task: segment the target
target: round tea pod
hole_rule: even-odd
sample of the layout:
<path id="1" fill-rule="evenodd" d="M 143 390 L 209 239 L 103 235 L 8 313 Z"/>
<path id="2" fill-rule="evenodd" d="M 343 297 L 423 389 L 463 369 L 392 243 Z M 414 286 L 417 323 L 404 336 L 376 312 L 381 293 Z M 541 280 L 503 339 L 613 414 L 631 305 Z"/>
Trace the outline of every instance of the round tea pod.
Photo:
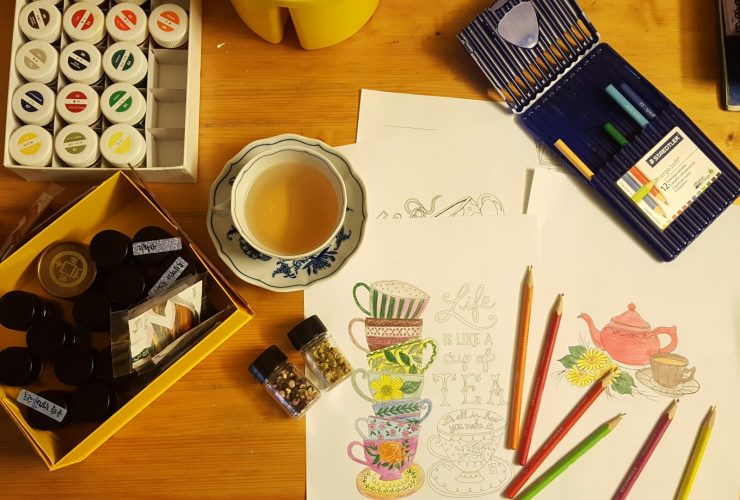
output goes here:
<path id="1" fill-rule="evenodd" d="M 73 311 L 73 317 L 76 324 L 85 329 L 96 332 L 104 332 L 110 330 L 110 316 L 112 309 L 110 301 L 106 296 L 101 293 L 93 291 L 88 291 L 83 294 L 74 300 Z"/>
<path id="2" fill-rule="evenodd" d="M 74 328 L 70 325 L 56 318 L 48 317 L 32 324 L 29 328 L 26 335 L 26 343 L 30 352 L 42 359 L 51 359 L 64 348 L 76 344 L 76 339 L 74 333 Z"/>
<path id="3" fill-rule="evenodd" d="M 149 32 L 156 43 L 165 48 L 176 48 L 185 44 L 188 39 L 188 16 L 186 11 L 180 6 L 173 4 L 164 4 L 155 8 L 151 13 L 149 19 Z"/>
<path id="4" fill-rule="evenodd" d="M 153 242 L 161 240 L 168 240 L 173 238 L 173 235 L 161 227 L 155 226 L 148 226 L 141 229 L 134 235 L 133 242 L 135 244 L 140 243 Z M 173 252 L 169 251 L 163 251 L 163 252 L 143 254 L 134 256 L 135 260 L 140 263 L 147 264 L 156 264 L 161 262 L 168 258 Z"/>
<path id="5" fill-rule="evenodd" d="M 106 28 L 112 39 L 118 42 L 128 42 L 139 45 L 146 41 L 148 34 L 147 16 L 142 8 L 132 3 L 127 2 L 115 5 L 110 9 L 106 17 Z"/>
<path id="6" fill-rule="evenodd" d="M 104 75 L 102 64 L 102 56 L 99 49 L 91 43 L 87 42 L 73 42 L 65 47 L 60 54 L 60 69 L 63 75 L 71 82 L 92 85 L 100 81 Z"/>
<path id="7" fill-rule="evenodd" d="M 106 49 L 103 58 L 103 67 L 105 72 L 111 80 L 117 83 L 127 83 L 135 85 L 141 82 L 146 78 L 148 69 L 148 63 L 146 57 L 140 48 L 135 44 L 128 42 L 116 42 Z"/>
<path id="8" fill-rule="evenodd" d="M 56 80 L 58 72 L 58 65 L 59 55 L 56 49 L 47 42 L 39 40 L 34 40 L 24 44 L 19 48 L 15 58 L 15 65 L 17 70 L 26 81 L 50 84 Z"/>
<path id="9" fill-rule="evenodd" d="M 54 117 L 55 105 L 55 92 L 45 85 L 37 82 L 30 82 L 23 85 L 16 90 L 13 95 L 11 106 L 15 115 L 23 122 L 30 125 L 37 125 L 42 127 L 51 123 Z"/>
<path id="10" fill-rule="evenodd" d="M 50 0 L 37 0 L 26 5 L 22 8 L 19 17 L 19 26 L 22 33 L 31 40 L 40 40 L 51 43 L 59 39 L 62 25 L 62 16 L 58 8 Z"/>
<path id="11" fill-rule="evenodd" d="M 92 381 L 84 384 L 77 388 L 72 394 L 70 405 L 75 418 L 80 421 L 87 422 L 102 422 L 116 410 L 117 404 L 117 395 L 115 391 L 103 383 L 96 381 Z"/>
<path id="12" fill-rule="evenodd" d="M 41 299 L 35 295 L 24 291 L 17 290 L 8 292 L 0 298 L 0 324 L 6 328 L 13 330 L 25 331 L 29 328 L 31 324 L 44 318 L 47 316 L 47 309 Z"/>
<path id="13" fill-rule="evenodd" d="M 111 123 L 116 124 L 136 125 L 142 123 L 146 113 L 147 104 L 146 100 L 142 94 L 137 88 L 130 84 L 124 83 L 116 83 L 106 88 L 101 97 L 101 106 L 103 114 Z"/>
<path id="14" fill-rule="evenodd" d="M 79 386 L 89 381 L 94 377 L 95 371 L 94 357 L 92 352 L 88 348 L 78 345 L 74 345 L 65 348 L 56 355 L 54 362 L 55 373 L 59 381 L 67 385 L 75 386 Z"/>
<path id="15" fill-rule="evenodd" d="M 85 1 L 70 5 L 64 13 L 62 23 L 64 31 L 72 41 L 83 41 L 97 44 L 103 40 L 106 34 L 105 27 L 105 18 L 104 14 L 100 8 L 92 2 Z"/>
<path id="16" fill-rule="evenodd" d="M 26 386 L 36 381 L 39 377 L 43 366 L 41 360 L 32 353 L 29 349 L 21 347 L 10 347 L 0 351 L 0 385 L 19 387 Z"/>
<path id="17" fill-rule="evenodd" d="M 71 124 L 63 128 L 57 135 L 55 142 L 55 150 L 60 160 L 69 167 L 86 168 L 94 166 L 98 161 L 100 157 L 99 144 L 99 139 L 97 133 L 89 127 L 81 124 Z"/>
<path id="18" fill-rule="evenodd" d="M 137 302 L 143 297 L 146 286 L 146 282 L 143 275 L 135 268 L 131 266 L 122 266 L 111 271 L 106 277 L 105 290 L 106 296 L 116 305 L 123 308 L 127 308 L 131 305 Z"/>
<path id="19" fill-rule="evenodd" d="M 92 260 L 87 246 L 76 242 L 57 242 L 48 246 L 40 255 L 37 267 L 37 276 L 43 288 L 52 296 L 65 299 L 77 296 L 85 292 L 94 282 L 97 272 L 95 264 Z"/>
<path id="20" fill-rule="evenodd" d="M 129 125 L 119 124 L 106 128 L 101 137 L 100 146 L 102 155 L 113 167 L 124 168 L 130 165 L 134 168 L 139 168 L 143 166 L 146 156 L 146 143 L 144 138 L 136 129 Z"/>
<path id="21" fill-rule="evenodd" d="M 53 147 L 53 140 L 51 135 L 48 131 L 41 127 L 36 125 L 24 125 L 11 134 L 8 146 L 10 156 L 21 166 L 36 167 L 46 167 L 51 163 Z"/>
<path id="22" fill-rule="evenodd" d="M 68 85 L 59 91 L 57 97 L 57 112 L 61 119 L 70 124 L 79 124 L 91 126 L 98 122 L 101 115 L 99 97 L 96 91 L 90 85 L 79 83 L 73 83 Z"/>
<path id="23" fill-rule="evenodd" d="M 110 229 L 98 232 L 91 241 L 89 246 L 91 257 L 98 267 L 102 269 L 110 269 L 121 265 L 125 263 L 130 259 L 131 253 L 131 241 L 129 237 L 118 231 Z"/>
<path id="24" fill-rule="evenodd" d="M 70 395 L 67 391 L 51 390 L 49 391 L 43 391 L 38 394 L 38 397 L 43 398 L 57 407 L 57 409 L 62 409 L 66 411 L 65 416 L 60 421 L 38 410 L 30 408 L 24 405 L 23 409 L 27 423 L 33 428 L 39 430 L 48 431 L 57 430 L 63 428 L 68 424 L 72 417 L 70 410 Z"/>

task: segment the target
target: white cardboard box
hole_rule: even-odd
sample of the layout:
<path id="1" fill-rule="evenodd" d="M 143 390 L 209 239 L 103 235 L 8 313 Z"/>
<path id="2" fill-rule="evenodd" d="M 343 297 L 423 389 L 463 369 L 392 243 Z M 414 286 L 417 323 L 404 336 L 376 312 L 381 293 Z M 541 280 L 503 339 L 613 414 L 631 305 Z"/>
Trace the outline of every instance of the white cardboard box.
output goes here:
<path id="1" fill-rule="evenodd" d="M 146 182 L 197 182 L 201 49 L 202 0 L 151 0 L 143 6 L 148 15 L 153 8 L 165 3 L 176 3 L 189 13 L 189 39 L 185 49 L 160 49 L 151 39 L 144 51 L 148 58 L 149 68 L 145 86 L 140 89 L 147 99 L 147 113 L 144 126 L 140 131 L 145 137 L 147 145 L 146 166 L 136 171 Z M 10 156 L 7 145 L 12 132 L 24 124 L 14 115 L 11 106 L 14 91 L 26 82 L 15 69 L 15 55 L 20 47 L 27 41 L 19 29 L 17 22 L 21 9 L 32 0 L 16 0 L 10 64 L 9 84 L 6 119 L 4 166 L 29 181 L 100 181 L 120 169 L 110 167 L 104 159 L 98 168 L 75 168 L 64 166 L 54 154 L 51 167 L 30 167 L 17 165 Z M 54 136 L 66 125 L 57 115 L 52 123 Z M 53 44 L 60 51 L 71 42 L 63 32 L 61 39 Z M 57 79 L 55 93 L 69 83 L 61 73 Z M 98 46 L 102 52 L 113 42 L 108 35 Z M 93 127 L 99 134 L 109 125 L 103 117 L 102 123 Z M 99 6 L 107 13 L 107 9 L 114 4 L 113 0 L 108 0 Z M 105 76 L 105 85 L 96 88 L 100 94 L 112 82 Z M 72 0 L 66 0 L 60 5 L 65 9 L 72 4 Z"/>

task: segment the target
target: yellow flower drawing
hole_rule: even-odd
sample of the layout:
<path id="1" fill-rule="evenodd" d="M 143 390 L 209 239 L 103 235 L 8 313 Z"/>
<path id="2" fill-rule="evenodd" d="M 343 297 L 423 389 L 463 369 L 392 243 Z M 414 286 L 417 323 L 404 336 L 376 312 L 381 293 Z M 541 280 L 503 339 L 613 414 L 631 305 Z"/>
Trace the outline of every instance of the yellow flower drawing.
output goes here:
<path id="1" fill-rule="evenodd" d="M 568 381 L 572 386 L 579 387 L 585 387 L 593 383 L 598 377 L 598 373 L 586 371 L 575 366 L 567 370 L 566 375 Z"/>
<path id="2" fill-rule="evenodd" d="M 373 394 L 373 398 L 378 401 L 387 401 L 399 399 L 403 398 L 403 394 L 400 390 L 403 384 L 401 378 L 397 377 L 392 377 L 387 374 L 383 374 L 380 378 L 371 382 L 370 387 L 374 392 Z"/>
<path id="3" fill-rule="evenodd" d="M 585 351 L 577 361 L 576 366 L 580 369 L 585 371 L 603 373 L 608 366 L 610 361 L 609 358 L 603 350 L 595 348 L 590 348 Z"/>
<path id="4" fill-rule="evenodd" d="M 405 455 L 402 445 L 397 441 L 387 441 L 379 445 L 378 450 L 381 461 L 391 464 L 403 463 Z"/>

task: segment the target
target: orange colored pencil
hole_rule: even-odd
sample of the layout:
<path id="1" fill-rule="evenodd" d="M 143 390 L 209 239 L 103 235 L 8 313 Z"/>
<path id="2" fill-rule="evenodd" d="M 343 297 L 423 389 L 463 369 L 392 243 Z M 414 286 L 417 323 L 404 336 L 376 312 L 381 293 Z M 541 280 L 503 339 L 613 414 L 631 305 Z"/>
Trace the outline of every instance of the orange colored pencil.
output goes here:
<path id="1" fill-rule="evenodd" d="M 529 451 L 540 404 L 545 385 L 562 315 L 564 295 L 560 293 L 555 307 L 551 315 L 550 322 L 546 336 L 543 350 L 541 351 L 533 389 L 531 394 L 521 440 L 519 444 L 517 460 L 520 465 L 526 465 Z"/>
<path id="2" fill-rule="evenodd" d="M 520 418 L 526 359 L 533 293 L 533 267 L 529 266 L 527 272 L 525 285 L 522 291 L 522 296 L 520 310 L 518 341 L 515 364 L 512 397 L 510 404 L 510 412 L 507 441 L 507 448 L 516 450 L 518 446 L 520 435 Z"/>
<path id="3" fill-rule="evenodd" d="M 519 472 L 519 473 L 512 481 L 504 492 L 505 497 L 510 499 L 514 498 L 521 489 L 556 446 L 560 443 L 574 425 L 606 389 L 611 384 L 615 374 L 615 368 L 608 372 L 599 380 L 595 383 L 555 430 L 548 438 L 542 446 Z"/>
<path id="4" fill-rule="evenodd" d="M 643 186 L 651 182 L 635 165 L 629 171 Z M 664 195 L 654 184 L 650 191 L 651 194 L 663 203 L 668 203 Z"/>

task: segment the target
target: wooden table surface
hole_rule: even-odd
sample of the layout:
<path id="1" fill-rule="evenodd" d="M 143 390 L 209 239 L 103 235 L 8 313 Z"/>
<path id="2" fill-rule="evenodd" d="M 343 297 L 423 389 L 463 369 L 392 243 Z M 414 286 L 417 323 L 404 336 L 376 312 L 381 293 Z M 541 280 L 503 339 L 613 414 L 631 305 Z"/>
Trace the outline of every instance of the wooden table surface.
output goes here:
<path id="1" fill-rule="evenodd" d="M 227 160 L 249 141 L 286 132 L 315 137 L 335 146 L 354 142 L 360 88 L 481 99 L 489 98 L 489 85 L 456 40 L 455 35 L 493 0 L 383 0 L 373 19 L 356 35 L 338 46 L 312 52 L 301 50 L 292 32 L 281 45 L 271 45 L 256 37 L 240 22 L 228 0 L 204 0 L 199 170 L 199 182 L 191 185 L 152 185 L 160 200 L 251 303 L 257 317 L 151 405 L 82 463 L 50 474 L 5 414 L 0 415 L 0 496 L 19 496 L 27 493 L 58 497 L 232 496 L 244 498 L 299 499 L 305 496 L 305 426 L 283 417 L 279 409 L 247 372 L 250 361 L 272 342 L 291 353 L 285 332 L 303 317 L 301 293 L 277 294 L 243 284 L 218 260 L 205 226 L 207 190 Z M 714 1 L 703 0 L 582 0 L 582 6 L 605 40 L 691 116 L 705 132 L 736 164 L 740 164 L 740 114 L 721 111 L 719 96 L 720 73 Z M 43 188 L 42 184 L 28 183 L 0 168 L 0 237 L 4 238 Z M 12 20 L 4 15 L 0 21 L 0 71 L 8 69 Z M 0 106 L 6 107 L 7 81 L 0 82 Z M 70 192 L 81 192 L 83 186 L 71 185 Z"/>

